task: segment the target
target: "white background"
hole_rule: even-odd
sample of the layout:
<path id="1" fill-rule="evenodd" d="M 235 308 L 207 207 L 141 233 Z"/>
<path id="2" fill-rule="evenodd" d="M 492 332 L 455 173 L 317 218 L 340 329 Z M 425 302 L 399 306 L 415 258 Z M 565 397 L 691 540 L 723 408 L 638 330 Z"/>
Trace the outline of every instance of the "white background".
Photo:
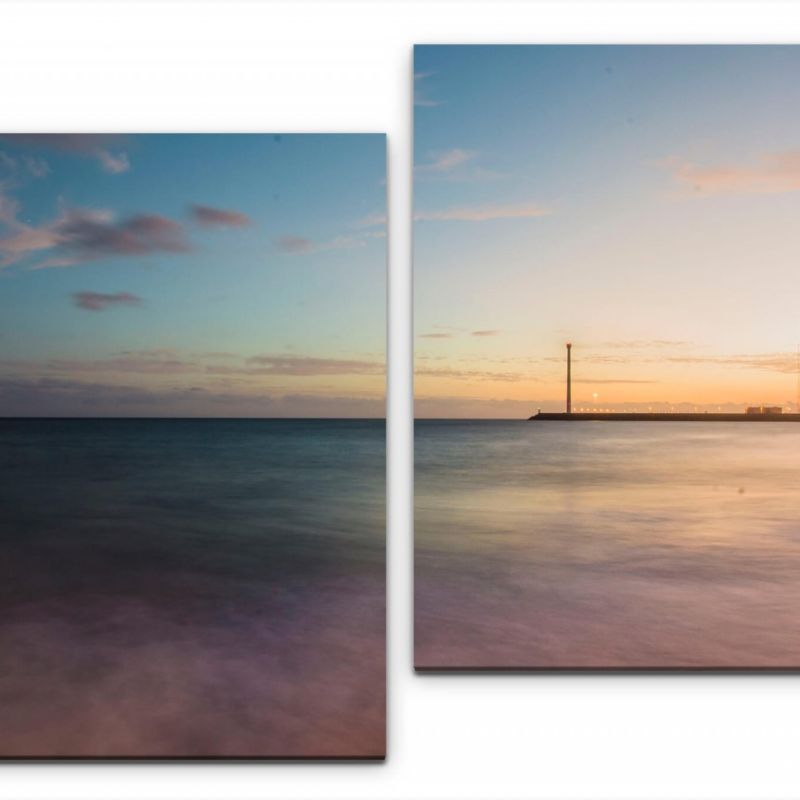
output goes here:
<path id="1" fill-rule="evenodd" d="M 411 631 L 412 611 L 410 335 L 410 179 L 412 43 L 448 42 L 788 42 L 800 40 L 800 5 L 781 3 L 524 2 L 433 0 L 290 1 L 74 0 L 0 0 L 0 131 L 386 131 L 390 138 L 390 350 L 389 755 L 386 764 L 3 765 L 0 769 L 0 798 L 18 800 L 30 798 L 234 800 L 238 798 L 454 798 L 724 798 L 800 797 L 800 676 L 413 676 Z"/>

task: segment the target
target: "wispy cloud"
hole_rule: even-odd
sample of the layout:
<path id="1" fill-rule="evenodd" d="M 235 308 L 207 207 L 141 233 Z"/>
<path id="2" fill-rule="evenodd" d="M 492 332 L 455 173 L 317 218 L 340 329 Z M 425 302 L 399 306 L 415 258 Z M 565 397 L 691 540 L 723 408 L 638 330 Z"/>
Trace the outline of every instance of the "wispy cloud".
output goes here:
<path id="1" fill-rule="evenodd" d="M 113 354 L 115 356 L 144 358 L 178 358 L 178 352 L 173 348 L 159 347 L 145 349 L 120 351 Z"/>
<path id="2" fill-rule="evenodd" d="M 692 342 L 685 340 L 649 339 L 639 339 L 637 340 L 619 340 L 604 342 L 601 347 L 612 349 L 627 349 L 631 350 L 638 349 L 681 347 L 691 346 Z"/>
<path id="3" fill-rule="evenodd" d="M 572 383 L 595 384 L 650 384 L 657 383 L 660 381 L 641 379 L 611 378 L 596 378 L 587 377 L 583 378 L 573 378 Z"/>
<path id="4" fill-rule="evenodd" d="M 459 380 L 482 381 L 517 382 L 523 380 L 531 380 L 531 377 L 519 372 L 475 370 L 471 369 L 460 369 L 445 367 L 419 367 L 415 369 L 415 376 L 422 376 L 455 379 Z"/>
<path id="5" fill-rule="evenodd" d="M 0 151 L 0 179 L 15 178 L 25 176 L 30 176 L 36 178 L 42 178 L 49 174 L 51 170 L 47 161 L 43 158 L 32 156 L 24 156 L 20 159 L 15 159 L 4 151 Z"/>
<path id="6" fill-rule="evenodd" d="M 335 250 L 359 248 L 366 246 L 368 240 L 385 236 L 384 232 L 367 232 L 351 235 L 340 235 L 328 240 L 318 241 L 307 237 L 295 235 L 286 235 L 279 237 L 273 241 L 275 248 L 281 253 L 287 255 L 308 255 L 316 253 Z"/>
<path id="7" fill-rule="evenodd" d="M 238 211 L 220 209 L 208 206 L 195 204 L 190 207 L 190 215 L 194 222 L 203 227 L 231 227 L 238 228 L 247 227 L 252 224 L 251 218 L 247 215 Z"/>
<path id="8" fill-rule="evenodd" d="M 38 157 L 26 156 L 23 160 L 25 167 L 29 174 L 35 178 L 42 178 L 47 176 L 51 171 L 49 164 L 45 159 Z"/>
<path id="9" fill-rule="evenodd" d="M 482 222 L 503 219 L 520 219 L 541 217 L 551 214 L 550 210 L 536 204 L 524 203 L 515 205 L 490 205 L 467 207 L 457 207 L 436 211 L 419 211 L 414 214 L 414 220 L 419 221 L 443 221 Z"/>
<path id="10" fill-rule="evenodd" d="M 414 170 L 418 173 L 447 173 L 475 159 L 478 155 L 476 151 L 468 150 L 459 148 L 455 148 L 435 155 L 430 161 L 417 165 Z"/>
<path id="11" fill-rule="evenodd" d="M 794 374 L 798 369 L 796 352 L 782 352 L 739 354 L 669 354 L 659 351 L 660 347 L 666 348 L 678 345 L 686 345 L 691 343 L 678 340 L 644 340 L 652 349 L 651 353 L 641 351 L 628 354 L 618 354 L 589 352 L 581 353 L 579 358 L 573 360 L 584 364 L 615 365 L 646 364 L 706 365 L 752 369 Z M 563 364 L 564 356 L 545 356 L 542 362 Z M 620 342 L 619 346 L 633 351 L 637 348 L 626 346 L 633 343 Z M 590 382 L 601 382 L 594 379 L 586 379 Z"/>
<path id="12" fill-rule="evenodd" d="M 173 375 L 198 371 L 198 365 L 191 361 L 177 357 L 121 355 L 107 358 L 55 358 L 38 361 L 6 360 L 0 362 L 6 372 L 16 371 L 21 374 L 50 375 L 62 376 L 72 374 L 96 374 L 100 373 L 119 374 L 124 373 Z"/>
<path id="13" fill-rule="evenodd" d="M 775 353 L 692 356 L 673 356 L 665 358 L 666 362 L 680 364 L 693 364 L 733 366 L 749 369 L 759 369 L 782 373 L 797 373 L 797 354 L 788 352 L 777 352 Z"/>
<path id="14" fill-rule="evenodd" d="M 428 78 L 436 74 L 432 72 L 416 72 L 414 75 L 414 105 L 421 107 L 426 107 L 430 108 L 442 105 L 441 101 L 435 100 L 425 96 L 425 90 L 420 84 Z"/>
<path id="15" fill-rule="evenodd" d="M 19 202 L 5 193 L 3 184 L 0 182 L 0 224 L 6 227 L 17 228 L 20 224 L 17 220 L 17 215 L 19 211 Z"/>
<path id="16" fill-rule="evenodd" d="M 358 220 L 355 224 L 356 227 L 363 228 L 382 226 L 387 225 L 387 217 L 385 213 L 381 212 L 375 212 L 377 213 L 370 214 Z"/>
<path id="17" fill-rule="evenodd" d="M 221 358 L 235 358 L 235 354 L 207 353 L 189 357 L 172 348 L 156 348 L 120 351 L 103 358 L 55 358 L 40 360 L 0 360 L 0 366 L 8 373 L 44 375 L 61 375 L 73 373 L 118 373 L 175 375 L 180 374 L 194 374 L 198 376 L 232 376 L 248 377 L 281 376 L 307 377 L 341 375 L 381 375 L 386 371 L 383 360 L 365 359 L 344 359 L 297 355 L 258 355 L 229 364 L 209 363 Z M 76 305 L 82 300 L 81 308 L 97 312 L 115 304 L 139 305 L 141 299 L 127 293 L 109 294 L 82 292 L 75 295 Z"/>
<path id="18" fill-rule="evenodd" d="M 449 339 L 454 337 L 461 333 L 466 333 L 473 337 L 491 337 L 499 335 L 503 332 L 497 329 L 484 329 L 469 331 L 465 331 L 454 328 L 444 332 L 437 331 L 419 334 L 419 338 L 432 339 Z"/>
<path id="19" fill-rule="evenodd" d="M 118 174 L 126 172 L 130 169 L 130 161 L 127 153 L 122 152 L 114 154 L 106 150 L 99 150 L 96 155 L 104 171 L 110 174 Z"/>
<path id="20" fill-rule="evenodd" d="M 260 355 L 247 359 L 247 363 L 256 367 L 260 374 L 293 375 L 300 376 L 323 375 L 366 374 L 382 374 L 385 370 L 384 362 L 365 360 L 322 358 L 305 356 L 269 355 Z"/>
<path id="21" fill-rule="evenodd" d="M 275 240 L 274 243 L 278 250 L 283 253 L 296 255 L 312 253 L 316 248 L 314 241 L 306 237 L 294 235 L 284 235 Z"/>
<path id="22" fill-rule="evenodd" d="M 131 166 L 128 153 L 118 148 L 125 140 L 125 136 L 114 134 L 3 134 L 1 138 L 20 146 L 41 150 L 67 153 L 82 157 L 94 158 L 103 170 L 111 174 L 118 174 L 128 171 Z"/>
<path id="23" fill-rule="evenodd" d="M 800 149 L 775 153 L 765 154 L 752 164 L 732 164 L 713 166 L 703 166 L 687 162 L 672 160 L 665 162 L 672 171 L 674 179 L 685 188 L 694 193 L 702 195 L 774 194 L 800 191 Z"/>
<path id="24" fill-rule="evenodd" d="M 249 391 L 193 386 L 156 389 L 102 382 L 92 382 L 59 377 L 42 378 L 0 378 L 0 414 L 15 416 L 152 416 L 199 417 L 216 416 L 271 417 L 380 417 L 384 415 L 384 401 L 381 395 L 325 395 L 305 393 Z"/>
<path id="25" fill-rule="evenodd" d="M 138 296 L 129 292 L 105 293 L 100 293 L 87 291 L 79 292 L 73 294 L 73 300 L 75 305 L 79 308 L 91 311 L 102 311 L 110 307 L 121 306 L 138 306 L 142 305 L 142 299 Z"/>

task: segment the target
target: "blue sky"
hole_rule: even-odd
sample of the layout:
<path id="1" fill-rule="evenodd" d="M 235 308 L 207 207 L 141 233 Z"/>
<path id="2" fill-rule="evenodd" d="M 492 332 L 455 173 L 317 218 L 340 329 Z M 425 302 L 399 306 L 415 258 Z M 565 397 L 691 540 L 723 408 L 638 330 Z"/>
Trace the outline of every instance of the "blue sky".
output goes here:
<path id="1" fill-rule="evenodd" d="M 269 135 L 0 136 L 0 413 L 109 414 L 256 416 L 380 416 L 383 412 L 385 273 L 385 137 L 378 135 Z"/>
<path id="2" fill-rule="evenodd" d="M 415 50 L 415 304 L 418 413 L 422 416 L 519 416 L 532 407 L 560 408 L 563 403 L 563 343 L 573 339 L 579 404 L 613 408 L 673 406 L 740 408 L 744 403 L 795 403 L 795 361 L 800 329 L 795 321 L 800 285 L 796 278 L 800 241 L 795 232 L 800 203 L 800 47 L 418 46 Z"/>

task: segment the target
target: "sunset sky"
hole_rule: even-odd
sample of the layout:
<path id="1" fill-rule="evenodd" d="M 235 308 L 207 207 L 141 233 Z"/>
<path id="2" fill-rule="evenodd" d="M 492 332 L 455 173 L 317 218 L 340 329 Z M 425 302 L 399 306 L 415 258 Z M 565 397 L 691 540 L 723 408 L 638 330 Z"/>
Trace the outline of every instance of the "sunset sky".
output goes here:
<path id="1" fill-rule="evenodd" d="M 0 135 L 0 415 L 129 416 L 384 416 L 385 238 L 385 137 L 381 135 L 72 135 Z"/>
<path id="2" fill-rule="evenodd" d="M 798 396 L 797 357 L 800 332 L 800 47 L 738 47 L 420 46 L 415 49 L 415 286 L 416 410 L 419 417 L 524 417 L 538 409 L 563 410 L 566 341 L 573 341 L 573 408 L 740 410 L 746 404 L 770 403 L 794 408 Z"/>

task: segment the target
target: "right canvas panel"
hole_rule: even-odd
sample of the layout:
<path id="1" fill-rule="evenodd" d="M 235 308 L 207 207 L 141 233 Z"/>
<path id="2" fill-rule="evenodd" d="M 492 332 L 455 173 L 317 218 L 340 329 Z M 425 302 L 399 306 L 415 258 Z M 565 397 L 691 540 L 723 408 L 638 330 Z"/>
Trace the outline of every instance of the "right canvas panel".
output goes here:
<path id="1" fill-rule="evenodd" d="M 800 48 L 792 46 L 417 46 L 415 53 L 415 86 L 416 502 L 415 655 L 417 669 L 744 669 L 800 667 L 800 74 Z"/>

